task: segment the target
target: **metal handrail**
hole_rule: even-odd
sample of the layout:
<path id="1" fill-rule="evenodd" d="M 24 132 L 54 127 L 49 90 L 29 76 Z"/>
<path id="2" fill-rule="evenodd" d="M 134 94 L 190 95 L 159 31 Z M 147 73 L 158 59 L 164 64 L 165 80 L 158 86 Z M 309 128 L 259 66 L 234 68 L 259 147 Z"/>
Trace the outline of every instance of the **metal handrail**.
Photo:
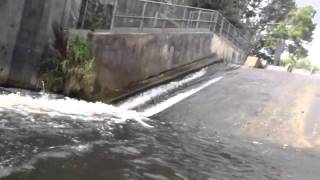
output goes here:
<path id="1" fill-rule="evenodd" d="M 140 3 L 141 3 L 142 11 L 140 15 L 130 15 L 118 13 L 119 11 L 118 6 L 114 10 L 114 15 L 112 18 L 114 23 L 116 18 L 125 19 L 140 20 L 139 27 L 135 26 L 140 30 L 143 30 L 145 27 L 145 20 L 165 21 L 169 21 L 178 23 L 184 22 L 188 22 L 187 26 L 181 26 L 176 28 L 195 28 L 189 26 L 189 25 L 196 22 L 195 29 L 198 29 L 201 23 L 206 23 L 208 26 L 210 31 L 216 32 L 216 28 L 218 24 L 218 18 L 221 18 L 221 22 L 219 25 L 220 28 L 219 33 L 221 36 L 225 36 L 233 43 L 239 43 L 239 38 L 249 42 L 236 26 L 230 23 L 230 21 L 225 18 L 219 11 L 201 8 L 188 6 L 184 5 L 173 4 L 164 2 L 159 2 L 147 0 L 135 0 Z M 164 7 L 183 8 L 184 13 L 184 17 L 178 18 L 172 17 L 162 18 L 164 17 L 150 16 L 146 15 L 146 11 L 148 11 L 148 7 L 151 4 L 156 5 L 160 5 L 160 9 L 163 5 Z M 185 17 L 185 12 L 189 10 L 194 10 L 193 15 L 198 19 L 194 19 L 190 17 Z M 211 20 L 203 20 L 200 16 L 204 14 L 211 16 Z M 112 29 L 116 28 L 115 24 L 113 23 L 111 28 Z M 117 5 L 119 0 L 115 0 L 115 4 Z M 154 27 L 149 27 L 150 28 L 156 28 Z"/>
<path id="2" fill-rule="evenodd" d="M 217 10 L 213 10 L 171 3 L 151 1 L 152 0 L 108 0 L 103 6 L 103 16 L 101 16 L 101 11 L 97 12 L 90 10 L 88 10 L 88 3 L 91 0 L 86 0 L 84 11 L 81 17 L 83 17 L 75 24 L 81 24 L 76 28 L 85 29 L 103 29 L 111 31 L 115 31 L 127 28 L 137 28 L 138 31 L 142 31 L 158 29 L 184 29 L 186 30 L 197 29 L 215 33 L 226 38 L 235 45 L 240 44 L 241 48 L 250 44 L 249 42 L 237 27 L 236 27 Z M 111 4 L 113 8 L 112 13 L 109 9 L 104 9 Z M 100 19 L 98 23 L 92 21 L 92 19 L 96 19 Z M 130 5 L 135 5 L 131 7 L 127 7 Z M 94 13 L 97 13 L 96 18 Z"/>

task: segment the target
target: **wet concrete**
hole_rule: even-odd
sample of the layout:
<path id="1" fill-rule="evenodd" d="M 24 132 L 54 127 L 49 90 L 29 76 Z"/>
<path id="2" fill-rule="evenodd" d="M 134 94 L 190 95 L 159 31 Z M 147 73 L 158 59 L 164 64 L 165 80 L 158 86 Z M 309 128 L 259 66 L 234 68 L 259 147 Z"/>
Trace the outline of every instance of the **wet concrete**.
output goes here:
<path id="1" fill-rule="evenodd" d="M 140 117 L 136 113 L 99 103 L 90 103 L 68 99 L 25 93 L 14 95 L 0 95 L 0 145 L 0 179 L 11 180 L 64 180 L 119 179 L 182 180 L 243 179 L 247 180 L 294 179 L 319 180 L 320 153 L 316 140 L 318 136 L 317 129 L 318 105 L 319 79 L 309 76 L 294 75 L 282 72 L 259 70 L 239 69 L 234 71 L 209 73 L 192 83 L 186 84 L 179 91 L 161 98 L 159 102 L 180 93 L 194 89 L 215 78 L 223 76 L 221 80 L 146 121 L 152 128 L 145 126 L 139 121 Z M 119 122 L 119 118 L 128 120 Z"/>
<path id="2" fill-rule="evenodd" d="M 178 104 L 172 108 L 163 113 L 158 117 L 169 119 L 195 124 L 200 123 L 204 128 L 223 133 L 245 136 L 257 139 L 261 139 L 282 144 L 287 144 L 296 147 L 316 147 L 316 145 L 310 138 L 318 135 L 317 130 L 317 124 L 319 120 L 320 111 L 316 111 L 320 108 L 319 95 L 320 91 L 320 81 L 317 77 L 300 75 L 274 71 L 250 69 L 240 69 L 225 75 L 224 79 L 213 86 L 206 89 L 200 93 Z"/>
<path id="3" fill-rule="evenodd" d="M 320 104 L 319 100 L 320 86 L 320 79 L 315 76 L 294 74 L 283 72 L 269 70 L 247 69 L 240 69 L 235 71 L 225 74 L 224 79 L 190 98 L 159 114 L 155 118 L 162 120 L 169 120 L 178 124 L 184 124 L 199 129 L 198 133 L 207 135 L 212 134 L 218 135 L 224 137 L 235 137 L 249 141 L 258 146 L 264 146 L 266 150 L 262 150 L 264 157 L 280 164 L 282 171 L 287 172 L 293 176 L 287 179 L 300 179 L 307 177 L 306 179 L 316 179 L 320 176 L 317 168 L 320 164 L 318 162 L 320 157 L 319 134 L 318 130 L 319 126 Z M 285 150 L 290 149 L 297 152 L 293 153 Z M 284 152 L 279 152 L 282 148 Z"/>

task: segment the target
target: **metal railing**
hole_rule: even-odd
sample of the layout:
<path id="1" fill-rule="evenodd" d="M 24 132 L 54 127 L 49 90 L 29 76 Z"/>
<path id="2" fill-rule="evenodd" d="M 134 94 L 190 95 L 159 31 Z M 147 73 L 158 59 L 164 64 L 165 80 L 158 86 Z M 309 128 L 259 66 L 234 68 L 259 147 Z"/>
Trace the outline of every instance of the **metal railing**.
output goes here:
<path id="1" fill-rule="evenodd" d="M 197 31 L 213 32 L 227 39 L 238 47 L 245 48 L 249 48 L 249 42 L 233 24 L 232 24 L 218 11 L 194 7 L 147 0 L 83 0 L 81 5 L 80 16 L 77 23 L 72 23 L 77 25 L 77 29 L 88 29 L 118 31 L 124 30 L 135 31 L 164 31 L 162 30 L 171 31 Z"/>

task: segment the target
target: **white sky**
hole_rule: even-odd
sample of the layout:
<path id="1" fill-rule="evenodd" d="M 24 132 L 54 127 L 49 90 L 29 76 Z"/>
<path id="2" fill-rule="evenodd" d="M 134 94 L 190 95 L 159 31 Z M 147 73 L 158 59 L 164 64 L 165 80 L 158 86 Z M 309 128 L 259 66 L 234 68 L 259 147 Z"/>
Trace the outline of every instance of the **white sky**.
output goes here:
<path id="1" fill-rule="evenodd" d="M 314 33 L 314 39 L 309 49 L 309 58 L 312 63 L 316 64 L 320 64 L 320 0 L 296 0 L 297 3 L 299 7 L 308 5 L 312 5 L 317 11 L 318 12 L 315 19 L 315 23 L 318 24 L 317 28 Z"/>

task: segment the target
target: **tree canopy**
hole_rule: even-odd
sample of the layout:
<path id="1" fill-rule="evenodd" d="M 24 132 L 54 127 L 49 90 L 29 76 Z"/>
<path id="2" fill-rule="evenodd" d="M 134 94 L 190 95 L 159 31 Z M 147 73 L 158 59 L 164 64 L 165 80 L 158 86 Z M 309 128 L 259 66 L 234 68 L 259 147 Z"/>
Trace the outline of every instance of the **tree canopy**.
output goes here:
<path id="1" fill-rule="evenodd" d="M 269 29 L 267 29 L 266 33 L 262 38 L 263 44 L 262 48 L 266 49 L 271 57 L 276 54 L 276 50 L 277 44 L 282 43 L 289 52 L 293 57 L 294 59 L 298 59 L 305 58 L 308 54 L 308 50 L 303 46 L 307 43 L 312 41 L 312 36 L 316 26 L 313 22 L 314 17 L 316 12 L 312 6 L 308 6 L 300 8 L 293 8 L 288 14 L 286 18 L 274 24 L 270 24 Z"/>
<path id="2" fill-rule="evenodd" d="M 315 26 L 313 20 L 316 13 L 315 9 L 311 6 L 307 6 L 302 8 L 297 8 L 295 0 L 174 0 L 177 2 L 198 7 L 216 10 L 220 11 L 229 21 L 248 35 L 252 37 L 253 48 L 251 54 L 261 56 L 271 61 L 272 59 L 279 58 L 283 50 L 287 49 L 294 58 L 302 58 L 308 55 L 308 51 L 304 48 L 304 44 L 312 41 L 312 37 Z"/>

